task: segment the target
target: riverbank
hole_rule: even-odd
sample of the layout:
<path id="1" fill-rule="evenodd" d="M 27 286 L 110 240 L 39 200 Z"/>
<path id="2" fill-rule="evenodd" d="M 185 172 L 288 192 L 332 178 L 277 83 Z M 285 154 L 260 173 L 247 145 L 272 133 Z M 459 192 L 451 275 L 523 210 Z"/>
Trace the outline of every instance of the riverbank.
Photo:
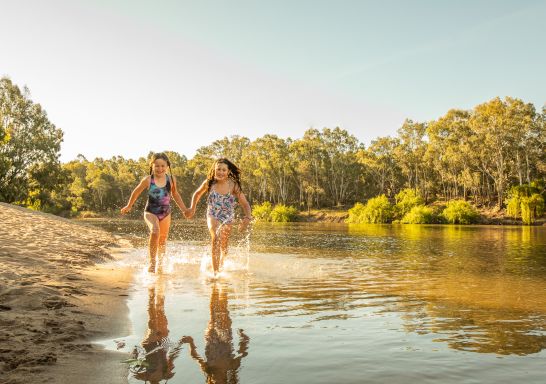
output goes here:
<path id="1" fill-rule="evenodd" d="M 313 222 L 336 223 L 345 223 L 349 215 L 347 210 L 321 209 L 314 209 L 309 211 L 300 211 L 296 216 L 294 221 L 299 222 Z M 499 210 L 496 208 L 478 208 L 479 220 L 476 224 L 487 225 L 524 225 L 520 219 L 515 219 L 506 215 L 505 210 Z M 94 220 L 119 219 L 120 215 L 112 216 L 95 213 L 86 212 L 77 219 L 84 221 L 92 222 Z M 531 225 L 536 226 L 546 225 L 546 215 L 534 221 L 536 222 Z M 137 220 L 141 220 L 141 216 L 134 216 L 133 219 Z M 175 219 L 186 220 L 179 216 Z M 193 220 L 201 220 L 197 216 Z"/>
<path id="2" fill-rule="evenodd" d="M 297 217 L 297 221 L 308 222 L 342 223 L 344 223 L 349 216 L 347 211 L 339 210 L 325 210 L 312 210 L 309 212 L 300 212 Z M 496 208 L 478 208 L 479 220 L 476 224 L 489 225 L 524 225 L 521 219 L 515 219 L 509 216 L 507 216 L 505 210 L 499 210 Z M 537 226 L 546 225 L 546 216 L 537 219 L 532 225 Z"/>
<path id="3" fill-rule="evenodd" d="M 124 240 L 105 231 L 55 216 L 7 204 L 0 203 L 0 220 L 2 224 L 0 235 L 0 334 L 0 382 L 12 384 L 34 382 L 61 383 L 127 383 L 127 368 L 119 362 L 125 357 L 120 354 L 105 351 L 90 342 L 95 339 L 114 337 L 128 333 L 128 309 L 126 303 L 127 292 L 131 279 L 130 271 L 105 267 L 104 263 L 113 260 L 123 251 Z"/>
<path id="4" fill-rule="evenodd" d="M 299 212 L 297 217 L 297 221 L 306 222 L 315 222 L 338 223 L 344 223 L 349 216 L 347 210 L 330 210 L 324 209 L 322 210 L 317 210 L 303 211 Z"/>

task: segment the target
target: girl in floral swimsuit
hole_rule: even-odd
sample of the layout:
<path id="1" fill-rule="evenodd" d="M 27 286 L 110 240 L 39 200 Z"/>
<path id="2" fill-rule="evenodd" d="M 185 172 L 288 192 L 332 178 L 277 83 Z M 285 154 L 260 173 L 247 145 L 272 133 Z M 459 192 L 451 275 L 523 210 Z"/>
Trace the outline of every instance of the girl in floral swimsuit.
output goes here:
<path id="1" fill-rule="evenodd" d="M 156 272 L 156 264 L 161 270 L 163 258 L 166 248 L 166 242 L 169 231 L 171 220 L 171 212 L 170 201 L 172 196 L 178 206 L 185 215 L 190 212 L 185 205 L 177 191 L 175 178 L 171 175 L 167 175 L 167 170 L 170 169 L 170 162 L 167 156 L 163 153 L 156 153 L 152 155 L 150 163 L 150 174 L 142 179 L 138 185 L 133 191 L 127 205 L 120 210 L 122 214 L 128 213 L 139 196 L 146 189 L 148 189 L 148 198 L 145 209 L 144 216 L 145 221 L 148 226 L 150 231 L 149 246 L 149 264 L 148 271 L 152 273 Z"/>
<path id="2" fill-rule="evenodd" d="M 244 216 L 241 225 L 241 231 L 251 222 L 251 208 L 241 188 L 240 177 L 241 172 L 239 168 L 226 158 L 221 158 L 216 160 L 210 169 L 207 178 L 195 192 L 192 197 L 192 201 L 188 218 L 192 217 L 195 213 L 196 206 L 199 200 L 204 193 L 208 192 L 207 207 L 207 222 L 209 231 L 211 238 L 211 248 L 212 264 L 215 275 L 221 271 L 227 252 L 229 236 L 234 218 L 237 201 L 244 211 Z"/>

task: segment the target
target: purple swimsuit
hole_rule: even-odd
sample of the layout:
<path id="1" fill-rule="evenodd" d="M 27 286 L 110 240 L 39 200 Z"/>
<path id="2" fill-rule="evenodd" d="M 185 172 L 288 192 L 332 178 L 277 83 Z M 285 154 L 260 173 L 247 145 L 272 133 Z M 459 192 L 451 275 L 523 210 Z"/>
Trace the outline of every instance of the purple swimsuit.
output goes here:
<path id="1" fill-rule="evenodd" d="M 145 211 L 152 213 L 157 216 L 160 221 L 166 217 L 171 213 L 170 200 L 171 186 L 170 179 L 168 175 L 166 175 L 166 185 L 163 187 L 158 187 L 155 183 L 153 175 L 151 177 L 149 190 L 148 191 L 148 199 L 146 204 Z"/>

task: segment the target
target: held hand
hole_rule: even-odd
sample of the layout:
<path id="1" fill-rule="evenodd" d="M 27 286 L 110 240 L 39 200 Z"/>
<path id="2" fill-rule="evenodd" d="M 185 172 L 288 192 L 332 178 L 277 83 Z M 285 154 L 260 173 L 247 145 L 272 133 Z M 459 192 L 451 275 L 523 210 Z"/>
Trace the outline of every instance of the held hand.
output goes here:
<path id="1" fill-rule="evenodd" d="M 126 206 L 122 208 L 121 209 L 121 213 L 124 214 L 125 214 L 131 211 L 132 207 L 127 205 L 128 206 Z"/>
<path id="2" fill-rule="evenodd" d="M 189 343 L 189 344 L 193 343 L 193 338 L 190 336 L 183 336 L 180 341 L 183 343 Z"/>

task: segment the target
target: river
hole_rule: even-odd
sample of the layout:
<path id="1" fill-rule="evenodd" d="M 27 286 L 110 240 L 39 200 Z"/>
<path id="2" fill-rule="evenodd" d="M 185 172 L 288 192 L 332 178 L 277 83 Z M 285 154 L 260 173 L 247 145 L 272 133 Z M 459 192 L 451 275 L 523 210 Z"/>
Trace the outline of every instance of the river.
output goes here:
<path id="1" fill-rule="evenodd" d="M 176 383 L 460 383 L 545 383 L 544 371 L 546 340 L 546 227 L 308 224 L 256 224 L 248 237 L 234 232 L 224 275 L 218 279 L 212 279 L 208 270 L 207 230 L 203 222 L 179 222 L 172 228 L 164 274 L 156 278 L 145 273 L 146 253 L 144 240 L 121 262 L 135 267 L 135 283 L 128 302 L 133 333 L 120 338 L 126 345 L 121 351 L 140 353 L 140 361 L 133 362 L 129 383 L 148 381 Z M 146 238 L 142 222 L 113 221 L 95 223 L 114 232 Z M 115 350 L 112 340 L 101 343 Z"/>

